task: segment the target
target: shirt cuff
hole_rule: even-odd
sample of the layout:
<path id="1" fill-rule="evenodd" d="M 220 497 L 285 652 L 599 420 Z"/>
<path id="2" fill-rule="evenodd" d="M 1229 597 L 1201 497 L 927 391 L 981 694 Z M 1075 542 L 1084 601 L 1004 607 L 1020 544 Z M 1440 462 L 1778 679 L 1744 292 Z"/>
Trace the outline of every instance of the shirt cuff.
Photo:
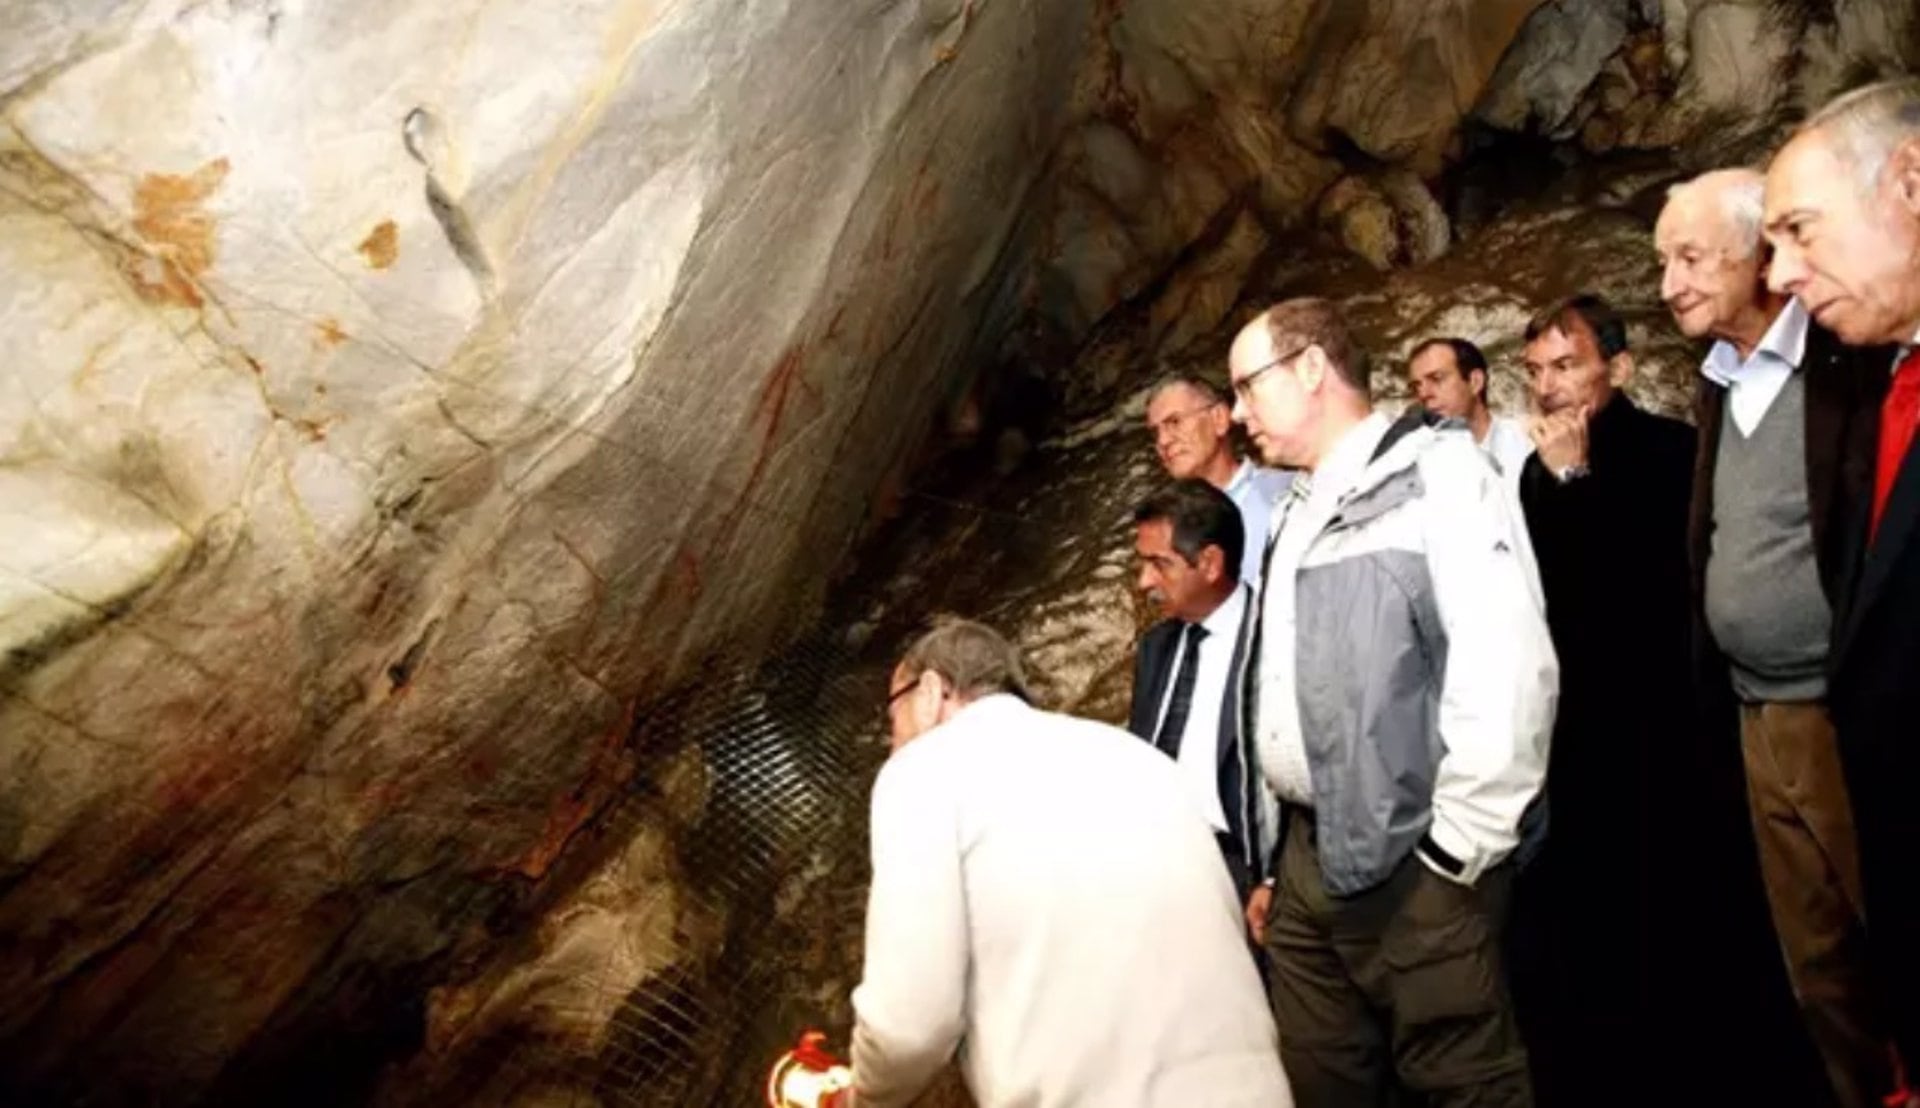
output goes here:
<path id="1" fill-rule="evenodd" d="M 1486 867 L 1486 860 L 1473 844 L 1440 819 L 1437 812 L 1428 830 L 1416 846 L 1415 851 L 1421 862 L 1438 875 L 1457 884 L 1472 887 Z"/>

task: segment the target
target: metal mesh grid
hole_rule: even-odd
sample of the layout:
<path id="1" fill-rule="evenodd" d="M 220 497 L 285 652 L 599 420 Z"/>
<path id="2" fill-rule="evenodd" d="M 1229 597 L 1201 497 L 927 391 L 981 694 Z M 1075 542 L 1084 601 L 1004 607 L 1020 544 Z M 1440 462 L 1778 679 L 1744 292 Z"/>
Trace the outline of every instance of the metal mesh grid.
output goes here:
<path id="1" fill-rule="evenodd" d="M 599 821 L 565 881 L 586 888 L 634 842 L 650 836 L 664 847 L 661 871 L 630 881 L 619 915 L 671 917 L 671 928 L 650 934 L 660 965 L 636 978 L 619 943 L 587 951 L 585 961 L 556 959 L 548 929 L 571 911 L 568 895 L 515 907 L 486 965 L 510 967 L 486 989 L 509 1011 L 458 1049 L 416 1058 L 384 1083 L 376 1102 L 392 1105 L 684 1106 L 758 1104 L 768 1067 L 803 1028 L 820 1027 L 843 1041 L 851 1020 L 849 994 L 858 977 L 867 876 L 866 803 L 869 781 L 885 753 L 877 707 L 885 670 L 836 642 L 814 637 L 759 665 L 716 660 L 682 691 L 655 704 L 634 725 L 630 743 L 638 758 L 630 788 Z M 558 995 L 590 1011 L 552 1019 L 547 994 L 501 986 L 516 969 L 544 959 L 570 978 Z M 541 1029 L 574 1015 L 596 1027 L 593 1035 L 549 1037 Z M 489 969 L 469 967 L 464 977 L 485 980 Z"/>

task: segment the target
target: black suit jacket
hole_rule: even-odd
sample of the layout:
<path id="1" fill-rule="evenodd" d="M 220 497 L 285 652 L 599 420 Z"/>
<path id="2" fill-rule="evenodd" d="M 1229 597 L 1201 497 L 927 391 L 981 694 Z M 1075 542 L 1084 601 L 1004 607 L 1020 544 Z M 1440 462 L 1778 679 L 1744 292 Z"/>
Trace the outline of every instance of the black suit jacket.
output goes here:
<path id="1" fill-rule="evenodd" d="M 1872 954 L 1893 1020 L 1896 1039 L 1910 1070 L 1920 1063 L 1920 806 L 1914 794 L 1920 783 L 1920 446 L 1918 442 L 1902 461 L 1877 533 L 1870 533 L 1870 495 L 1853 511 L 1848 533 L 1861 558 L 1858 573 L 1843 594 L 1836 616 L 1829 695 L 1858 831 Z"/>
<path id="2" fill-rule="evenodd" d="M 1195 688 L 1195 697 L 1218 697 L 1220 708 L 1215 756 L 1218 796 L 1247 876 L 1261 873 L 1259 813 L 1257 788 L 1261 787 L 1249 736 L 1240 733 L 1236 698 L 1241 685 L 1255 600 L 1247 584 L 1238 586 L 1247 604 L 1225 683 L 1217 688 Z M 1128 731 L 1151 743 L 1178 654 L 1184 620 L 1168 619 L 1153 626 L 1142 639 L 1137 650 Z"/>

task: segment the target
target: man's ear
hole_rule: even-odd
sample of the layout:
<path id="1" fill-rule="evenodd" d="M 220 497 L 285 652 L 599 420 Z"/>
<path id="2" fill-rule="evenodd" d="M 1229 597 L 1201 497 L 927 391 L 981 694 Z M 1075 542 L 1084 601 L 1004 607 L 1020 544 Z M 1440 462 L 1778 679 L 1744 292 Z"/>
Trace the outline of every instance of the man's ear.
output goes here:
<path id="1" fill-rule="evenodd" d="M 1226 570 L 1224 551 L 1220 546 L 1210 544 L 1201 549 L 1196 566 L 1205 581 L 1211 584 L 1217 583 L 1224 577 Z"/>
<path id="2" fill-rule="evenodd" d="M 1490 404 L 1489 388 L 1490 384 L 1488 370 L 1474 369 L 1468 371 L 1466 379 L 1471 393 L 1477 396 L 1482 403 Z M 1477 375 L 1479 383 L 1475 384 L 1474 379 Z"/>
<path id="3" fill-rule="evenodd" d="M 1330 371 L 1331 366 L 1323 349 L 1317 344 L 1310 344 L 1303 351 L 1293 367 L 1293 371 L 1303 389 L 1309 393 L 1316 393 Z"/>
<path id="4" fill-rule="evenodd" d="M 1912 138 L 1902 143 L 1889 157 L 1886 173 L 1896 201 L 1909 215 L 1920 217 L 1920 138 Z"/>
<path id="5" fill-rule="evenodd" d="M 1208 422 L 1216 437 L 1224 437 L 1230 431 L 1233 402 L 1230 398 L 1228 401 L 1218 403 L 1208 410 L 1207 415 Z"/>
<path id="6" fill-rule="evenodd" d="M 1627 351 L 1623 351 L 1608 361 L 1609 380 L 1615 388 L 1623 388 L 1632 377 L 1634 369 L 1634 362 L 1631 353 Z"/>

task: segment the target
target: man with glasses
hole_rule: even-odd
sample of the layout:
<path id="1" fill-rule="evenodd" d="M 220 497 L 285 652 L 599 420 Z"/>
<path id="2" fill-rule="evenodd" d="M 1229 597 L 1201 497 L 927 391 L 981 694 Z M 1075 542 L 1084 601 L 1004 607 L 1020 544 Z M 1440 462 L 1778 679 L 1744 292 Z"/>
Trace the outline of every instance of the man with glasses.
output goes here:
<path id="1" fill-rule="evenodd" d="M 1366 358 L 1331 302 L 1302 298 L 1270 307 L 1238 334 L 1228 356 L 1236 408 L 1263 460 L 1302 471 L 1276 512 L 1274 541 L 1257 609 L 1246 708 L 1263 774 L 1283 807 L 1278 845 L 1248 906 L 1249 926 L 1264 934 L 1284 1061 L 1299 1103 L 1310 1108 L 1392 1104 L 1402 1089 L 1435 1106 L 1531 1104 L 1527 1060 L 1506 992 L 1501 937 L 1522 821 L 1543 779 L 1558 676 L 1530 547 L 1502 479 L 1460 426 L 1431 427 L 1420 413 L 1393 423 L 1373 410 Z"/>
<path id="2" fill-rule="evenodd" d="M 940 623 L 912 644 L 892 674 L 888 710 L 894 751 L 873 787 L 870 827 L 873 859 L 862 981 L 854 994 L 853 1105 L 876 1108 L 909 1104 L 965 1041 L 962 1072 L 980 1107 L 1093 1105 L 1134 1108 L 1173 1104 L 1265 1108 L 1292 1105 L 1254 963 L 1246 955 L 1236 898 L 1212 835 L 1166 756 L 1114 727 L 1034 709 L 1028 702 L 1022 666 L 1013 645 L 981 624 L 956 620 Z"/>
<path id="3" fill-rule="evenodd" d="M 1163 378 L 1152 390 L 1146 410 L 1147 427 L 1154 437 L 1157 456 L 1168 475 L 1175 480 L 1198 478 L 1223 491 L 1241 512 L 1245 542 L 1240 564 L 1241 579 L 1252 583 L 1258 577 L 1272 510 L 1292 476 L 1237 458 L 1231 438 L 1230 399 L 1217 385 L 1197 375 L 1182 373 Z"/>

